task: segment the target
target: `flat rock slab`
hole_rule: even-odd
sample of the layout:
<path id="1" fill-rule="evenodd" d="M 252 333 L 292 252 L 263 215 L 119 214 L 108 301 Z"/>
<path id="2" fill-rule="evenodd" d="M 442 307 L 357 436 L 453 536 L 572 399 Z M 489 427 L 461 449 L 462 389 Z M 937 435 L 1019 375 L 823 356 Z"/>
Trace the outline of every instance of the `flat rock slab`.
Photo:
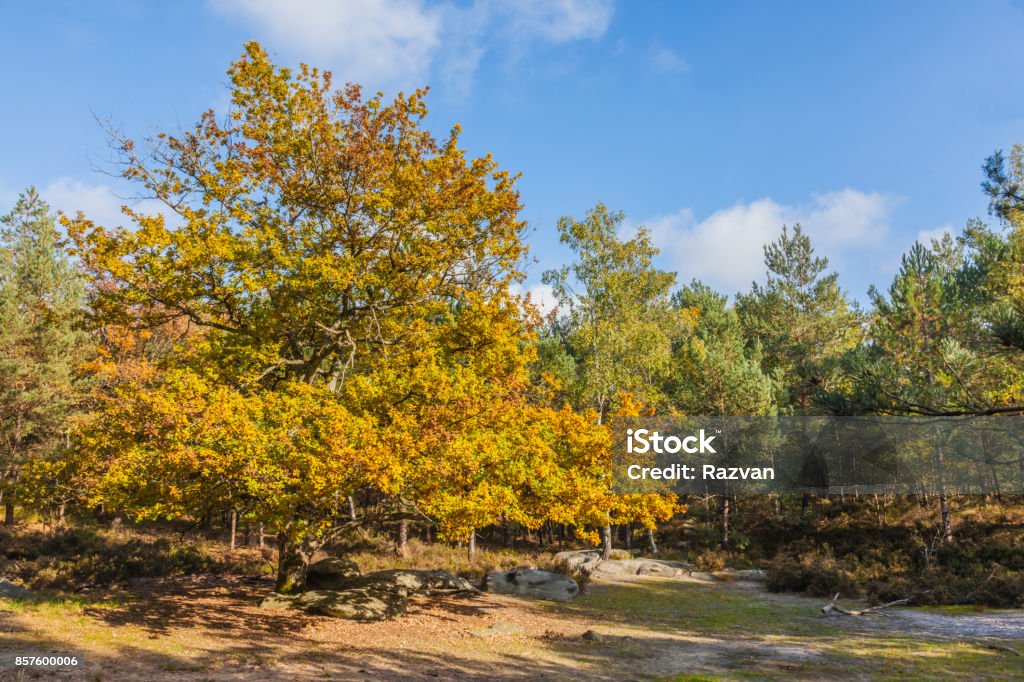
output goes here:
<path id="1" fill-rule="evenodd" d="M 408 596 L 402 593 L 370 588 L 353 588 L 340 591 L 328 591 L 314 602 L 310 608 L 314 612 L 333 617 L 361 621 L 376 621 L 389 619 L 405 615 L 408 605 Z"/>
<path id="2" fill-rule="evenodd" d="M 260 602 L 260 608 L 275 610 L 286 609 L 296 609 L 333 617 L 361 621 L 378 621 L 397 617 L 406 614 L 410 596 L 432 596 L 462 593 L 477 593 L 477 589 L 465 579 L 442 570 L 422 571 L 396 569 L 377 572 L 330 583 L 342 585 L 341 589 L 312 589 L 296 595 L 271 594 Z M 341 573 L 333 573 L 340 579 Z"/>
<path id="3" fill-rule="evenodd" d="M 507 635 L 520 634 L 524 632 L 524 628 L 519 625 L 500 621 L 489 627 L 469 630 L 470 635 L 480 638 L 490 638 Z"/>
<path id="4" fill-rule="evenodd" d="M 416 570 L 394 569 L 367 574 L 349 582 L 345 588 L 364 588 L 389 589 L 403 592 L 408 596 L 414 595 L 433 596 L 446 594 L 477 593 L 477 588 L 466 579 L 443 570 Z"/>
<path id="5" fill-rule="evenodd" d="M 597 565 L 591 573 L 594 577 L 616 579 L 637 576 L 650 576 L 655 577 L 678 578 L 686 576 L 690 571 L 688 565 L 681 562 L 666 562 L 648 559 L 631 559 L 629 560 L 613 560 L 603 561 Z"/>
<path id="6" fill-rule="evenodd" d="M 533 598 L 557 601 L 568 601 L 579 595 L 579 585 L 575 580 L 565 575 L 548 571 L 532 569 L 518 569 L 514 571 L 490 571 L 485 578 L 485 589 L 496 594 L 509 594 Z"/>

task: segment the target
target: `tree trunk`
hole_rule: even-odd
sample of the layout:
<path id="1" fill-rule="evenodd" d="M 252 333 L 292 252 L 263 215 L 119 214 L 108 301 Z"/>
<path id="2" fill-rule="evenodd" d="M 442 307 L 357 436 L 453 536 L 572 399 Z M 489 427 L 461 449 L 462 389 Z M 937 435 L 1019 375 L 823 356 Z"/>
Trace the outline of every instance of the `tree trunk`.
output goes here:
<path id="1" fill-rule="evenodd" d="M 258 526 L 258 546 L 261 551 L 264 547 L 265 540 L 264 531 L 264 525 L 261 521 Z"/>
<path id="2" fill-rule="evenodd" d="M 476 534 L 475 530 L 470 532 L 467 544 L 467 549 L 468 559 L 473 562 L 476 552 Z"/>
<path id="3" fill-rule="evenodd" d="M 940 512 L 940 531 L 942 542 L 947 544 L 952 543 L 953 539 L 951 524 L 951 517 L 944 475 L 944 457 L 941 445 L 936 445 L 935 452 L 935 461 L 938 472 L 938 480 L 939 488 L 938 493 Z"/>
<path id="4" fill-rule="evenodd" d="M 275 591 L 282 594 L 290 594 L 300 591 L 305 584 L 306 572 L 311 554 L 304 549 L 301 543 L 289 538 L 287 531 L 281 531 L 278 536 L 278 567 Z"/>
<path id="5" fill-rule="evenodd" d="M 659 552 L 659 550 L 656 543 L 653 529 L 647 529 L 647 536 L 650 550 L 653 555 L 657 555 Z"/>
<path id="6" fill-rule="evenodd" d="M 237 521 L 238 515 L 236 509 L 231 509 L 230 514 L 230 551 L 234 552 L 236 548 L 237 526 Z"/>
<path id="7" fill-rule="evenodd" d="M 5 512 L 4 517 L 4 526 L 10 526 L 14 525 L 15 521 L 15 516 L 14 503 L 7 501 L 4 505 Z"/>
<path id="8" fill-rule="evenodd" d="M 611 558 L 612 544 L 612 529 L 610 524 L 602 528 L 602 556 L 604 560 L 608 560 Z"/>
<path id="9" fill-rule="evenodd" d="M 507 548 L 514 548 L 514 534 L 510 524 L 507 520 L 502 523 L 503 541 L 503 546 Z"/>
<path id="10" fill-rule="evenodd" d="M 723 495 L 721 505 L 721 523 L 722 537 L 721 546 L 723 550 L 728 550 L 730 541 L 729 537 L 730 527 L 729 529 L 730 519 L 730 501 L 728 495 Z"/>
<path id="11" fill-rule="evenodd" d="M 408 537 L 409 523 L 407 519 L 402 519 L 399 524 L 396 546 L 396 552 L 399 557 L 405 558 L 409 556 L 408 541 Z"/>

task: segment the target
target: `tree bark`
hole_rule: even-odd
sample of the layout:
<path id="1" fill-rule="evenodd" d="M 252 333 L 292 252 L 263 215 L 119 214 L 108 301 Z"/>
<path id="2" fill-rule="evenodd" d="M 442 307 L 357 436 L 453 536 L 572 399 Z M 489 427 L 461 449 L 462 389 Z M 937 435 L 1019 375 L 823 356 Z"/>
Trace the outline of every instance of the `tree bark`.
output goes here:
<path id="1" fill-rule="evenodd" d="M 944 476 L 944 459 L 941 445 L 937 445 L 935 458 L 938 470 L 939 490 L 940 524 L 940 532 L 943 544 L 952 544 L 953 538 L 951 526 L 951 516 Z"/>
<path id="2" fill-rule="evenodd" d="M 730 534 L 730 518 L 730 501 L 728 495 L 723 495 L 721 505 L 721 523 L 722 537 L 721 546 L 723 550 L 729 550 Z"/>
<path id="3" fill-rule="evenodd" d="M 230 509 L 230 551 L 234 552 L 236 548 L 237 528 L 237 521 L 238 515 L 236 509 Z"/>
<path id="4" fill-rule="evenodd" d="M 652 529 L 647 529 L 647 536 L 650 550 L 653 555 L 656 555 L 660 552 L 655 541 L 654 532 Z"/>
<path id="5" fill-rule="evenodd" d="M 278 567 L 275 591 L 282 594 L 290 594 L 300 591 L 305 584 L 306 572 L 311 554 L 303 547 L 301 542 L 297 542 L 291 539 L 286 531 L 281 531 L 278 536 Z"/>
<path id="6" fill-rule="evenodd" d="M 612 544 L 612 531 L 610 523 L 602 528 L 602 556 L 604 560 L 608 560 L 611 558 Z"/>
<path id="7" fill-rule="evenodd" d="M 470 532 L 467 544 L 467 549 L 468 559 L 473 562 L 476 552 L 476 534 L 475 530 Z"/>
<path id="8" fill-rule="evenodd" d="M 402 519 L 399 524 L 396 545 L 396 552 L 399 557 L 405 558 L 409 556 L 408 540 L 409 523 L 407 519 Z"/>
<path id="9" fill-rule="evenodd" d="M 15 521 L 15 511 L 13 503 L 9 502 L 5 502 L 4 507 L 5 512 L 4 517 L 4 526 L 10 526 L 14 525 Z"/>

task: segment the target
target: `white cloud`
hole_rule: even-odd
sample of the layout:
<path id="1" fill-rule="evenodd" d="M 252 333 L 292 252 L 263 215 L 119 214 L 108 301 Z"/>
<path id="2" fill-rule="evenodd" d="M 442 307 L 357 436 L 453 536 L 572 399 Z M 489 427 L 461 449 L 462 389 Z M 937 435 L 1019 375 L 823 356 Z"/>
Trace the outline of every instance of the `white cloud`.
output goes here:
<path id="1" fill-rule="evenodd" d="M 429 8 L 420 0 L 290 0 L 286 3 L 275 0 L 210 0 L 210 5 L 221 14 L 239 17 L 265 35 L 271 45 L 321 65 L 337 66 L 340 79 L 369 83 L 380 81 L 401 84 L 421 80 L 440 42 L 442 14 L 438 8 Z"/>
<path id="2" fill-rule="evenodd" d="M 521 295 L 529 295 L 532 302 L 540 311 L 545 316 L 549 313 L 556 307 L 557 303 L 552 287 L 546 284 L 540 283 L 527 287 L 517 284 L 512 286 L 512 292 Z"/>
<path id="3" fill-rule="evenodd" d="M 121 198 L 106 184 L 91 185 L 70 177 L 60 177 L 38 189 L 41 198 L 49 204 L 52 209 L 62 211 L 71 216 L 80 211 L 97 225 L 109 228 L 131 225 L 131 221 L 120 211 L 123 204 L 143 213 L 164 213 L 168 218 L 168 224 L 178 223 L 177 217 L 170 213 L 166 206 L 155 199 L 138 201 Z"/>
<path id="4" fill-rule="evenodd" d="M 947 234 L 955 236 L 956 232 L 953 227 L 952 223 L 947 223 L 930 230 L 920 230 L 917 236 L 917 241 L 925 246 L 930 246 L 933 240 L 941 240 Z"/>
<path id="5" fill-rule="evenodd" d="M 288 3 L 274 0 L 208 0 L 208 6 L 224 16 L 240 20 L 254 29 L 257 38 L 292 57 L 333 70 L 339 81 L 361 82 L 372 90 L 423 85 L 436 70 L 441 81 L 459 95 L 467 92 L 480 61 L 499 38 L 507 44 L 523 45 L 537 40 L 554 44 L 599 37 L 605 33 L 613 15 L 612 0 L 520 0 L 513 2 L 478 0 L 469 5 L 458 5 L 453 2 L 428 3 L 423 0 L 292 0 Z"/>
<path id="6" fill-rule="evenodd" d="M 687 61 L 672 49 L 662 47 L 655 50 L 651 56 L 651 63 L 655 69 L 664 73 L 685 75 L 690 72 L 690 66 Z"/>
<path id="7" fill-rule="evenodd" d="M 655 243 L 678 272 L 680 281 L 685 282 L 695 277 L 727 292 L 743 290 L 764 277 L 763 246 L 779 237 L 782 225 L 800 223 L 810 237 L 817 254 L 829 257 L 831 268 L 839 270 L 863 261 L 864 255 L 883 248 L 889 231 L 888 219 L 898 200 L 888 195 L 845 189 L 817 196 L 805 204 L 783 205 L 768 197 L 718 210 L 699 222 L 688 208 L 647 222 Z"/>
<path id="8" fill-rule="evenodd" d="M 537 35 L 551 42 L 560 43 L 576 40 L 597 38 L 604 34 L 610 23 L 613 12 L 612 3 L 608 0 L 518 0 L 514 2 L 501 2 L 491 3 L 498 13 L 508 17 L 511 31 L 524 35 Z"/>

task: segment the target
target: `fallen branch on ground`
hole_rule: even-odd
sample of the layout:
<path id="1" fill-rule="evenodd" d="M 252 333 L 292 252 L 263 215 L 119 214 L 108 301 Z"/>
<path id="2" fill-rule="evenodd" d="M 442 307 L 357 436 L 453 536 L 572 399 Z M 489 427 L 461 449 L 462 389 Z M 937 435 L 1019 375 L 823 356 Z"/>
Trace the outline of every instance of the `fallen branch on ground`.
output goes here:
<path id="1" fill-rule="evenodd" d="M 839 597 L 839 593 L 836 593 L 829 604 L 827 604 L 820 609 L 823 615 L 838 614 L 850 616 L 887 615 L 881 612 L 885 609 L 896 606 L 901 606 L 909 604 L 912 599 L 908 598 L 893 601 L 888 603 L 864 609 L 850 610 L 839 607 L 836 603 Z"/>
<path id="2" fill-rule="evenodd" d="M 973 643 L 978 646 L 989 649 L 1008 653 L 1019 657 L 1023 655 L 1020 652 L 1013 648 L 1005 645 L 977 640 Z"/>

